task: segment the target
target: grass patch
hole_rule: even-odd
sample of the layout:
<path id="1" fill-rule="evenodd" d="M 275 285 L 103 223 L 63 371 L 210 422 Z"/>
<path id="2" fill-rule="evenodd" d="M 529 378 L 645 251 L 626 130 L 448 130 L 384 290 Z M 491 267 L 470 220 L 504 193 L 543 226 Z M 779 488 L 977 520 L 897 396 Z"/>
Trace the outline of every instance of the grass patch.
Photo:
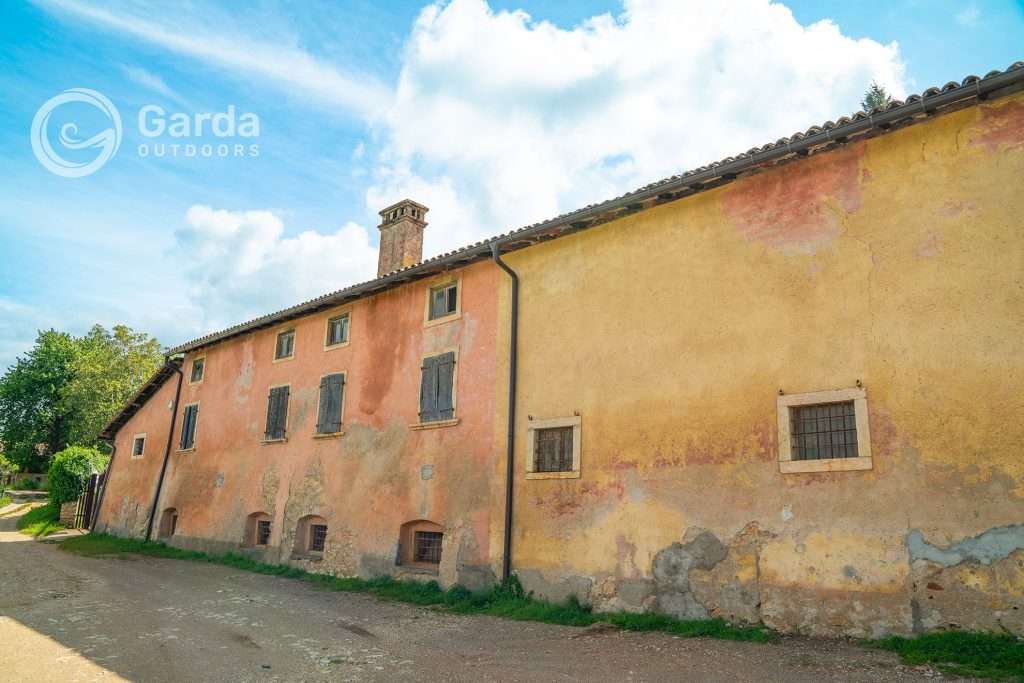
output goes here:
<path id="1" fill-rule="evenodd" d="M 1024 681 L 1024 640 L 1011 635 L 962 632 L 942 632 L 922 635 L 911 639 L 894 636 L 873 642 L 874 646 L 898 653 L 904 662 L 912 665 L 931 664 L 945 673 L 969 677 L 982 677 L 1000 680 Z"/>
<path id="2" fill-rule="evenodd" d="M 0 508 L 4 507 L 11 504 L 13 501 L 9 495 L 5 494 L 0 497 Z"/>
<path id="3" fill-rule="evenodd" d="M 433 607 L 461 614 L 481 614 L 512 619 L 573 626 L 587 626 L 600 622 L 608 622 L 621 629 L 637 631 L 661 631 L 683 637 L 710 637 L 723 639 L 765 642 L 775 639 L 775 634 L 764 627 L 737 626 L 720 619 L 682 621 L 659 615 L 619 613 L 593 614 L 589 607 L 582 605 L 573 597 L 561 605 L 536 599 L 524 591 L 514 576 L 507 585 L 496 586 L 489 591 L 472 592 L 459 585 L 445 591 L 435 582 L 398 581 L 388 577 L 369 579 L 336 577 L 312 573 L 293 567 L 261 563 L 239 554 L 212 555 L 170 547 L 162 543 L 120 538 L 104 534 L 90 534 L 68 539 L 61 543 L 62 550 L 88 556 L 99 556 L 130 553 L 159 557 L 214 563 L 257 573 L 305 580 L 325 590 L 368 593 L 382 599 Z"/>
<path id="4" fill-rule="evenodd" d="M 34 508 L 18 519 L 17 528 L 19 532 L 39 538 L 65 529 L 59 522 L 60 506 L 53 502 L 49 502 L 44 505 Z"/>

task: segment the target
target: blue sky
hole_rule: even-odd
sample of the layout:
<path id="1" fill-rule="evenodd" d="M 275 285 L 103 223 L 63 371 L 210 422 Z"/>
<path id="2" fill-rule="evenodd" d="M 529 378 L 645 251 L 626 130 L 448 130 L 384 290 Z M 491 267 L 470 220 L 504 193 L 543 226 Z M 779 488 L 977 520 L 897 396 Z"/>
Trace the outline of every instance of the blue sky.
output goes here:
<path id="1" fill-rule="evenodd" d="M 769 2 L 744 0 L 728 3 L 563 1 L 558 3 L 464 0 L 434 5 L 418 2 L 258 2 L 241 14 L 232 3 L 196 2 L 178 7 L 156 2 L 88 3 L 77 0 L 0 3 L 0 355 L 0 368 L 30 347 L 37 329 L 51 326 L 79 333 L 94 323 L 124 323 L 155 334 L 169 345 L 374 275 L 377 210 L 407 195 L 431 207 L 425 252 L 430 255 L 632 189 L 653 180 L 753 146 L 856 109 L 860 93 L 874 78 L 899 96 L 1024 59 L 1024 3 L 1019 1 Z M 122 116 L 123 140 L 114 158 L 87 178 L 58 177 L 39 164 L 29 140 L 33 117 L 44 102 L 68 88 L 89 88 L 107 96 Z M 139 131 L 138 112 L 149 104 L 170 113 L 250 112 L 260 119 L 257 138 L 147 138 Z M 153 144 L 257 143 L 258 156 L 155 158 Z M 105 126 L 103 118 L 82 104 L 60 111 L 88 137 Z"/>

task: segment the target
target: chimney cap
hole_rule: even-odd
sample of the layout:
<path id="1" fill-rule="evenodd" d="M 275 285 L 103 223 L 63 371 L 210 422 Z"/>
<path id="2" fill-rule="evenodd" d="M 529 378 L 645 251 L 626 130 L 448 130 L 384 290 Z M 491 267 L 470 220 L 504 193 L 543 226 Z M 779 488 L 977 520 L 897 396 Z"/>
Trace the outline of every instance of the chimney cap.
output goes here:
<path id="1" fill-rule="evenodd" d="M 403 218 L 409 218 L 415 221 L 425 223 L 425 215 L 429 210 L 429 208 L 421 204 L 410 199 L 406 198 L 381 210 L 379 214 L 382 220 L 382 224 L 388 224 Z"/>

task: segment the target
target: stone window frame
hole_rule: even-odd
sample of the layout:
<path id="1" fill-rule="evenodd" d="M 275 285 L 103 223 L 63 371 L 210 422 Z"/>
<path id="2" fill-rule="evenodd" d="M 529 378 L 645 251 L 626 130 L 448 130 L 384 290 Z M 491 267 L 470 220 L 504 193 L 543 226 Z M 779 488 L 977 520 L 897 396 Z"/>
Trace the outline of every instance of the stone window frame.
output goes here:
<path id="1" fill-rule="evenodd" d="M 434 278 L 425 283 L 424 327 L 431 327 L 447 323 L 461 318 L 463 294 L 463 278 L 462 273 L 452 274 L 448 273 Z M 431 320 L 430 314 L 431 310 L 431 295 L 433 291 L 441 287 L 446 287 L 454 284 L 456 288 L 456 307 L 454 312 Z"/>
<path id="2" fill-rule="evenodd" d="M 582 418 L 578 414 L 573 416 L 536 420 L 530 420 L 527 426 L 527 454 L 524 459 L 526 471 L 525 476 L 527 480 L 553 479 L 570 479 L 581 478 L 582 428 Z M 534 471 L 535 464 L 536 432 L 543 429 L 573 427 L 573 467 L 571 471 L 544 472 Z"/>
<path id="3" fill-rule="evenodd" d="M 291 361 L 296 357 L 297 345 L 297 329 L 295 325 L 288 325 L 276 329 L 274 333 L 273 354 L 273 359 L 272 363 L 277 363 Z M 287 356 L 278 357 L 277 354 L 279 338 L 289 332 L 292 334 L 292 343 L 291 354 Z"/>
<path id="4" fill-rule="evenodd" d="M 863 387 L 848 388 L 792 394 L 784 394 L 777 397 L 779 444 L 778 458 L 780 473 L 787 474 L 853 471 L 861 471 L 873 469 L 866 391 Z M 857 457 L 836 458 L 811 460 L 792 460 L 791 426 L 792 412 L 791 408 L 805 406 L 849 402 L 854 403 L 858 453 Z"/>
<path id="5" fill-rule="evenodd" d="M 247 516 L 245 534 L 243 546 L 253 548 L 266 548 L 270 546 L 270 540 L 273 536 L 274 528 L 272 517 L 268 513 L 261 511 L 257 511 Z M 259 523 L 264 521 L 270 523 L 270 535 L 268 538 L 268 542 L 263 544 L 259 543 Z"/>
<path id="6" fill-rule="evenodd" d="M 329 539 L 330 527 L 328 520 L 321 515 L 314 513 L 303 515 L 296 523 L 296 535 L 291 559 L 310 560 L 316 561 L 322 559 Z M 311 550 L 314 525 L 321 525 L 326 527 L 325 546 L 324 550 Z"/>
<path id="7" fill-rule="evenodd" d="M 194 357 L 191 361 L 189 372 L 189 378 L 188 385 L 197 385 L 202 384 L 205 377 L 205 367 L 206 355 L 204 354 Z M 202 361 L 202 368 L 200 376 L 198 380 L 194 379 L 196 363 Z"/>
<path id="8" fill-rule="evenodd" d="M 131 459 L 142 459 L 145 454 L 145 446 L 147 437 L 147 433 L 138 433 L 133 435 L 132 440 L 132 446 Z M 137 455 L 135 453 L 135 444 L 140 438 L 143 443 L 142 452 Z"/>
<path id="9" fill-rule="evenodd" d="M 349 346 L 352 336 L 353 315 L 352 306 L 345 306 L 345 307 L 333 310 L 328 313 L 324 320 L 324 342 L 323 349 L 325 352 L 343 348 Z M 330 325 L 331 321 L 343 316 L 348 316 L 348 336 L 345 341 L 333 344 L 329 344 Z"/>

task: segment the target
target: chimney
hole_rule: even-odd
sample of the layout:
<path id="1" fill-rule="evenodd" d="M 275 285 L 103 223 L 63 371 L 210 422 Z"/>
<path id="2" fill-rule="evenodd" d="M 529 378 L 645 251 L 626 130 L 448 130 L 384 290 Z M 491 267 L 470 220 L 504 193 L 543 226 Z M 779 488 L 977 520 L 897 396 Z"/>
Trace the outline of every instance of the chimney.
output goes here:
<path id="1" fill-rule="evenodd" d="M 422 255 L 423 232 L 426 225 L 425 216 L 429 209 L 407 198 L 380 211 L 381 223 L 378 227 L 380 231 L 380 241 L 378 267 L 378 277 L 421 262 Z"/>

